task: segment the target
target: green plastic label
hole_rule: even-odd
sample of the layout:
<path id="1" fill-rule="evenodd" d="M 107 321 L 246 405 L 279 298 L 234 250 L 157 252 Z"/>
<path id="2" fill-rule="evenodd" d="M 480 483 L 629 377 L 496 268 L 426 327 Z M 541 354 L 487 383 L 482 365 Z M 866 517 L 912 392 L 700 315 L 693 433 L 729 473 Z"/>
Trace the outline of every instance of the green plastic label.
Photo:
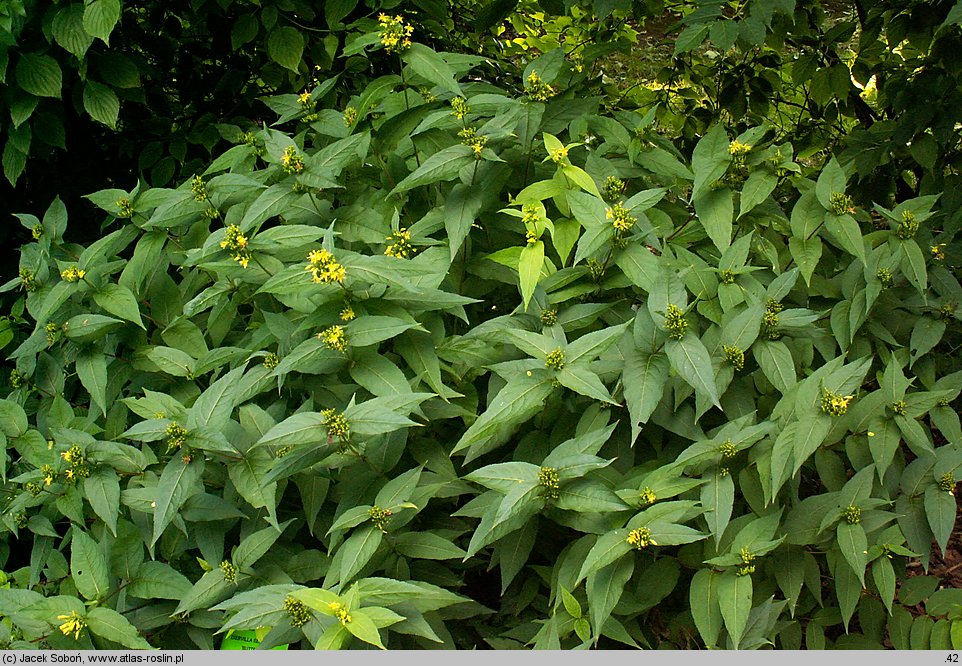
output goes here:
<path id="1" fill-rule="evenodd" d="M 261 627 L 255 630 L 230 630 L 226 635 L 221 643 L 220 650 L 254 650 L 258 648 L 261 642 L 270 630 L 270 627 Z M 270 649 L 277 650 L 288 650 L 288 644 L 280 645 Z"/>

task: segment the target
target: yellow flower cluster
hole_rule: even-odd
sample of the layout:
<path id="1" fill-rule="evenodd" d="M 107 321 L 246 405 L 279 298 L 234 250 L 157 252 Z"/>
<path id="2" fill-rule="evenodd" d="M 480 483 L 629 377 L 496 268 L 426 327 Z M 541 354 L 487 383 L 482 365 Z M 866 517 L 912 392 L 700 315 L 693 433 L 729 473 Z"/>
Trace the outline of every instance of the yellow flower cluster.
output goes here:
<path id="1" fill-rule="evenodd" d="M 189 434 L 186 428 L 175 422 L 171 422 L 167 427 L 165 433 L 166 438 L 167 450 L 169 452 L 179 448 L 184 445 Z"/>
<path id="2" fill-rule="evenodd" d="M 655 492 L 649 487 L 645 487 L 639 494 L 639 500 L 643 505 L 647 506 L 653 504 L 657 501 L 657 496 Z"/>
<path id="3" fill-rule="evenodd" d="M 821 410 L 825 413 L 835 416 L 840 416 L 846 413 L 849 405 L 853 399 L 853 396 L 843 396 L 836 392 L 823 388 L 821 400 Z"/>
<path id="4" fill-rule="evenodd" d="M 344 625 L 351 623 L 352 619 L 346 607 L 342 604 L 338 602 L 329 602 L 328 607 L 341 624 Z"/>
<path id="5" fill-rule="evenodd" d="M 128 218 L 132 217 L 134 210 L 132 204 L 128 198 L 122 198 L 114 202 L 119 209 L 119 217 L 124 218 Z"/>
<path id="6" fill-rule="evenodd" d="M 30 292 L 34 291 L 40 286 L 31 270 L 24 268 L 19 269 L 19 275 L 22 287 L 25 291 Z"/>
<path id="7" fill-rule="evenodd" d="M 650 545 L 658 545 L 653 539 L 650 530 L 645 527 L 630 530 L 626 539 L 627 543 L 636 549 L 640 550 Z"/>
<path id="8" fill-rule="evenodd" d="M 740 577 L 754 573 L 755 569 L 754 561 L 756 556 L 752 553 L 747 546 L 741 549 L 740 555 L 742 563 L 736 572 L 736 576 Z"/>
<path id="9" fill-rule="evenodd" d="M 410 243 L 411 235 L 409 231 L 405 228 L 400 228 L 385 239 L 390 241 L 384 253 L 385 255 L 403 259 L 409 258 L 416 250 Z"/>
<path id="10" fill-rule="evenodd" d="M 318 338 L 322 340 L 328 349 L 339 351 L 345 351 L 347 347 L 347 342 L 345 333 L 343 327 L 335 325 L 326 329 L 318 334 Z"/>
<path id="11" fill-rule="evenodd" d="M 860 523 L 861 517 L 861 510 L 859 506 L 852 505 L 845 508 L 841 517 L 849 524 L 856 524 Z"/>
<path id="12" fill-rule="evenodd" d="M 281 163 L 284 171 L 290 174 L 297 174 L 304 170 L 304 162 L 302 156 L 294 145 L 288 145 L 281 157 Z"/>
<path id="13" fill-rule="evenodd" d="M 369 510 L 369 516 L 373 525 L 380 531 L 386 533 L 386 526 L 390 518 L 393 514 L 391 510 L 382 508 L 374 504 Z"/>
<path id="14" fill-rule="evenodd" d="M 311 272 L 313 283 L 328 283 L 335 282 L 342 283 L 346 276 L 346 271 L 342 264 L 337 263 L 333 254 L 325 249 L 313 250 L 308 254 L 308 264 L 304 270 Z"/>
<path id="15" fill-rule="evenodd" d="M 303 602 L 289 595 L 284 600 L 284 610 L 288 615 L 291 626 L 298 629 L 308 623 L 311 619 L 311 615 L 309 610 Z"/>
<path id="16" fill-rule="evenodd" d="M 560 371 L 565 367 L 566 359 L 565 353 L 561 348 L 558 348 L 547 354 L 545 363 L 546 367 L 552 369 Z"/>
<path id="17" fill-rule="evenodd" d="M 350 127 L 357 121 L 358 115 L 358 110 L 354 107 L 347 107 L 343 113 L 343 121 L 346 127 Z"/>
<path id="18" fill-rule="evenodd" d="M 723 351 L 727 360 L 735 370 L 742 370 L 745 362 L 744 351 L 736 346 L 723 345 Z"/>
<path id="19" fill-rule="evenodd" d="M 620 202 L 612 207 L 606 209 L 606 215 L 607 219 L 611 220 L 614 228 L 620 232 L 628 232 L 636 223 L 636 218 L 630 215 L 629 209 L 625 208 Z"/>
<path id="20" fill-rule="evenodd" d="M 306 109 L 310 107 L 312 103 L 311 96 L 311 92 L 305 91 L 298 95 L 297 100 L 300 106 Z"/>
<path id="21" fill-rule="evenodd" d="M 41 473 L 43 477 L 44 484 L 48 486 L 52 484 L 56 477 L 56 471 L 49 465 L 44 464 L 41 468 Z"/>
<path id="22" fill-rule="evenodd" d="M 347 442 L 350 436 L 350 426 L 344 415 L 336 410 L 332 408 L 323 410 L 321 413 L 324 419 L 324 425 L 328 431 L 329 439 L 329 444 L 335 437 L 342 442 Z"/>
<path id="23" fill-rule="evenodd" d="M 275 368 L 279 365 L 280 359 L 278 355 L 273 352 L 269 352 L 264 358 L 262 362 L 263 366 L 269 370 L 273 370 Z"/>
<path id="24" fill-rule="evenodd" d="M 950 494 L 954 493 L 954 489 L 956 484 L 952 471 L 944 473 L 937 482 L 937 486 L 939 490 L 950 493 Z"/>
<path id="25" fill-rule="evenodd" d="M 246 269 L 252 256 L 252 254 L 248 248 L 249 242 L 248 238 L 243 234 L 239 226 L 235 225 L 229 225 L 225 231 L 225 239 L 220 242 L 220 247 L 233 253 L 231 258 Z"/>
<path id="26" fill-rule="evenodd" d="M 11 371 L 9 380 L 13 388 L 17 389 L 28 384 L 29 376 L 26 374 L 15 369 Z"/>
<path id="27" fill-rule="evenodd" d="M 71 611 L 69 615 L 65 614 L 57 616 L 57 619 L 64 622 L 59 626 L 59 630 L 66 636 L 73 634 L 74 640 L 79 640 L 80 633 L 87 625 L 86 620 L 75 611 Z"/>
<path id="28" fill-rule="evenodd" d="M 45 326 L 46 339 L 48 347 L 52 346 L 60 339 L 63 332 L 63 327 L 55 322 L 48 322 Z"/>
<path id="29" fill-rule="evenodd" d="M 539 207 L 535 204 L 526 204 L 522 206 L 522 223 L 526 226 L 531 226 L 537 223 L 540 218 L 540 214 Z"/>
<path id="30" fill-rule="evenodd" d="M 845 214 L 847 212 L 854 213 L 855 211 L 853 201 L 851 197 L 843 192 L 833 192 L 829 198 L 829 207 L 831 212 L 838 216 Z"/>
<path id="31" fill-rule="evenodd" d="M 192 180 L 191 191 L 196 201 L 201 202 L 206 201 L 209 197 L 204 180 L 200 175 L 195 175 Z"/>
<path id="32" fill-rule="evenodd" d="M 614 176 L 608 176 L 604 182 L 603 191 L 606 199 L 613 200 L 619 197 L 625 186 L 624 181 Z"/>
<path id="33" fill-rule="evenodd" d="M 729 439 L 719 446 L 719 451 L 721 454 L 722 458 L 729 459 L 734 458 L 737 454 L 737 448 Z"/>
<path id="34" fill-rule="evenodd" d="M 454 97 L 451 101 L 452 111 L 452 115 L 459 120 L 463 120 L 470 111 L 470 108 L 465 99 L 461 97 Z"/>
<path id="35" fill-rule="evenodd" d="M 902 214 L 902 219 L 896 230 L 896 234 L 900 239 L 905 240 L 913 238 L 916 234 L 919 228 L 919 222 L 913 213 L 906 209 Z"/>
<path id="36" fill-rule="evenodd" d="M 752 150 L 752 146 L 749 144 L 745 144 L 735 140 L 730 143 L 729 150 L 730 155 L 735 158 L 743 157 Z"/>
<path id="37" fill-rule="evenodd" d="M 350 321 L 356 318 L 356 315 L 351 305 L 347 305 L 340 311 L 340 319 L 343 321 Z"/>
<path id="38" fill-rule="evenodd" d="M 541 321 L 544 326 L 552 326 L 558 324 L 558 313 L 556 309 L 543 310 L 540 316 Z"/>
<path id="39" fill-rule="evenodd" d="M 457 133 L 462 140 L 462 144 L 472 148 L 476 159 L 481 159 L 482 152 L 488 140 L 487 136 L 477 134 L 475 128 L 466 128 Z"/>
<path id="40" fill-rule="evenodd" d="M 392 17 L 382 13 L 378 18 L 380 29 L 379 34 L 380 40 L 386 51 L 390 53 L 397 52 L 405 50 L 411 46 L 411 37 L 414 31 L 413 26 L 404 23 L 404 18 L 401 14 Z"/>
<path id="41" fill-rule="evenodd" d="M 525 86 L 525 93 L 530 100 L 541 102 L 546 102 L 557 93 L 552 86 L 542 80 L 536 71 L 532 71 L 527 78 Z"/>
<path id="42" fill-rule="evenodd" d="M 684 337 L 688 327 L 688 323 L 684 316 L 684 312 L 677 306 L 673 304 L 668 304 L 665 314 L 665 328 L 669 333 L 669 337 L 673 339 L 680 340 Z"/>
<path id="43" fill-rule="evenodd" d="M 61 271 L 61 278 L 67 282 L 76 282 L 84 278 L 86 271 L 78 268 L 77 266 L 73 265 Z"/>
<path id="44" fill-rule="evenodd" d="M 225 560 L 220 563 L 219 567 L 222 572 L 225 581 L 231 583 L 235 583 L 238 569 L 234 564 L 227 560 Z"/>
<path id="45" fill-rule="evenodd" d="M 559 147 L 561 148 L 556 148 L 550 151 L 550 156 L 553 162 L 558 164 L 562 164 L 566 163 L 568 154 L 568 147 Z"/>
<path id="46" fill-rule="evenodd" d="M 542 495 L 548 499 L 558 499 L 560 487 L 560 478 L 556 469 L 551 467 L 541 467 L 538 477 L 539 484 L 542 488 Z"/>
<path id="47" fill-rule="evenodd" d="M 945 243 L 941 243 L 930 247 L 930 252 L 933 258 L 938 261 L 943 261 L 946 255 L 944 251 Z"/>

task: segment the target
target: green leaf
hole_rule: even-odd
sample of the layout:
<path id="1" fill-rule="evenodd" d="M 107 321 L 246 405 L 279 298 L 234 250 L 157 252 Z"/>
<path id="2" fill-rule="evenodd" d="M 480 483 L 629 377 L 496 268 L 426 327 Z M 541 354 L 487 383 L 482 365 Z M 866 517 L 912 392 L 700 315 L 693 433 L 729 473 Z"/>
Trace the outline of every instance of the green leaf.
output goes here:
<path id="1" fill-rule="evenodd" d="M 106 415 L 107 409 L 106 393 L 107 381 L 107 365 L 105 355 L 96 349 L 87 349 L 78 354 L 75 366 L 78 377 L 90 396 L 92 404 L 99 408 L 102 415 Z"/>
<path id="2" fill-rule="evenodd" d="M 625 356 L 625 366 L 622 376 L 624 387 L 624 394 L 631 419 L 632 433 L 631 442 L 635 442 L 641 431 L 641 424 L 647 423 L 651 415 L 657 407 L 663 397 L 669 374 L 669 362 L 667 356 L 661 353 L 649 354 L 633 351 Z"/>
<path id="3" fill-rule="evenodd" d="M 383 535 L 381 531 L 372 525 L 362 527 L 353 533 L 351 537 L 346 540 L 339 550 L 341 561 L 339 581 L 343 584 L 351 580 L 372 558 L 381 542 Z"/>
<path id="4" fill-rule="evenodd" d="M 762 168 L 752 171 L 742 188 L 740 195 L 740 208 L 738 217 L 740 218 L 766 200 L 775 188 L 778 181 L 777 176 L 769 170 Z"/>
<path id="5" fill-rule="evenodd" d="M 825 218 L 825 228 L 847 252 L 860 260 L 864 265 L 866 261 L 864 240 L 858 223 L 852 216 L 847 214 L 839 216 L 832 214 L 827 214 Z"/>
<path id="6" fill-rule="evenodd" d="M 29 425 L 26 413 L 20 405 L 8 399 L 0 399 L 0 429 L 7 438 L 19 438 L 28 431 Z"/>
<path id="7" fill-rule="evenodd" d="M 466 552 L 449 540 L 431 532 L 406 532 L 397 536 L 394 542 L 394 546 L 401 555 L 414 559 L 441 560 L 460 559 L 466 556 Z"/>
<path id="8" fill-rule="evenodd" d="M 327 443 L 327 434 L 324 425 L 324 417 L 318 412 L 303 412 L 294 414 L 272 427 L 257 441 L 256 446 L 296 446 L 309 443 Z"/>
<path id="9" fill-rule="evenodd" d="M 125 617 L 113 609 L 103 606 L 99 606 L 89 610 L 85 618 L 89 629 L 92 633 L 104 639 L 131 649 L 152 649 L 151 645 L 140 635 L 137 628 Z"/>
<path id="10" fill-rule="evenodd" d="M 418 168 L 395 186 L 388 196 L 407 191 L 416 187 L 437 182 L 452 180 L 457 177 L 460 171 L 464 166 L 475 162 L 472 148 L 458 144 L 441 150 L 427 158 Z"/>
<path id="11" fill-rule="evenodd" d="M 410 47 L 403 52 L 402 60 L 407 63 L 413 72 L 432 83 L 458 96 L 463 94 L 455 79 L 455 71 L 442 59 L 440 55 L 430 48 L 420 43 L 412 43 Z"/>
<path id="12" fill-rule="evenodd" d="M 179 457 L 172 457 L 164 468 L 158 481 L 154 503 L 154 520 L 151 546 L 154 545 L 177 514 L 185 501 L 199 489 L 200 482 L 204 467 L 203 461 L 193 461 L 187 464 Z"/>
<path id="13" fill-rule="evenodd" d="M 496 447 L 508 439 L 518 425 L 538 413 L 542 408 L 542 402 L 553 390 L 549 379 L 541 374 L 533 377 L 522 376 L 509 382 L 490 403 L 486 411 L 466 430 L 452 450 L 452 454 L 468 450 L 466 460 L 470 460 Z"/>
<path id="14" fill-rule="evenodd" d="M 111 314 L 136 324 L 146 331 L 142 322 L 140 310 L 135 295 L 128 289 L 118 284 L 108 283 L 100 290 L 93 292 L 93 299 L 98 305 Z"/>
<path id="15" fill-rule="evenodd" d="M 87 534 L 74 527 L 72 533 L 70 569 L 73 579 L 78 591 L 86 600 L 102 600 L 109 594 L 109 572 L 106 559 L 98 544 Z"/>
<path id="16" fill-rule="evenodd" d="M 239 225 L 244 232 L 248 232 L 269 218 L 286 210 L 300 195 L 292 190 L 289 183 L 277 183 L 262 191 L 247 209 Z"/>
<path id="17" fill-rule="evenodd" d="M 698 393 L 709 399 L 715 406 L 721 409 L 709 353 L 701 340 L 689 333 L 681 340 L 668 340 L 665 345 L 665 350 L 673 369 Z"/>
<path id="18" fill-rule="evenodd" d="M 710 531 L 714 538 L 716 545 L 720 544 L 722 536 L 731 518 L 734 500 L 734 483 L 730 474 L 722 474 L 720 470 L 716 470 L 709 478 L 707 483 L 701 487 L 701 502 L 706 511 L 705 516 Z"/>
<path id="19" fill-rule="evenodd" d="M 395 431 L 405 427 L 419 425 L 405 416 L 374 400 L 348 407 L 344 414 L 350 425 L 352 432 L 361 435 L 377 435 Z"/>
<path id="20" fill-rule="evenodd" d="M 177 349 L 161 346 L 149 348 L 144 354 L 145 358 L 155 365 L 162 371 L 173 376 L 182 377 L 188 377 L 192 375 L 196 364 L 193 358 L 187 353 Z"/>
<path id="21" fill-rule="evenodd" d="M 386 649 L 381 641 L 377 627 L 371 618 L 366 614 L 365 610 L 352 610 L 351 613 L 352 620 L 344 626 L 352 635 L 365 642 L 376 646 L 381 649 Z"/>
<path id="22" fill-rule="evenodd" d="M 864 575 L 868 557 L 867 552 L 868 546 L 864 528 L 859 524 L 850 524 L 843 520 L 837 526 L 837 542 L 844 558 L 858 578 L 864 588 Z"/>
<path id="23" fill-rule="evenodd" d="M 693 199 L 699 196 L 705 188 L 709 187 L 725 173 L 731 160 L 729 149 L 729 141 L 724 125 L 716 124 L 697 142 L 692 155 L 692 166 L 694 173 L 694 186 L 692 195 Z M 690 32 L 690 26 L 682 34 L 676 42 L 676 52 L 678 48 L 678 43 L 684 35 Z"/>
<path id="24" fill-rule="evenodd" d="M 483 206 L 483 192 L 478 188 L 472 188 L 460 182 L 451 190 L 446 199 L 444 209 L 444 225 L 449 244 L 451 260 L 453 261 L 463 243 L 468 237 L 471 228 Z"/>
<path id="25" fill-rule="evenodd" d="M 815 189 L 815 194 L 818 201 L 826 211 L 832 211 L 831 198 L 832 194 L 837 193 L 845 193 L 846 189 L 847 176 L 834 155 L 829 162 L 823 168 L 819 174 Z"/>
<path id="26" fill-rule="evenodd" d="M 656 257 L 641 244 L 631 244 L 616 256 L 616 263 L 632 283 L 644 290 L 650 292 L 652 287 L 659 278 L 661 271 L 661 267 Z"/>
<path id="27" fill-rule="evenodd" d="M 88 79 L 84 85 L 83 100 L 84 108 L 93 119 L 115 130 L 120 108 L 120 102 L 116 95 L 111 88 L 103 84 Z"/>
<path id="28" fill-rule="evenodd" d="M 275 62 L 287 69 L 297 73 L 302 60 L 302 56 L 305 45 L 304 38 L 301 32 L 292 26 L 281 26 L 273 29 L 268 37 L 267 48 L 268 56 Z"/>
<path id="29" fill-rule="evenodd" d="M 634 558 L 623 558 L 588 575 L 586 585 L 590 619 L 595 635 L 600 635 L 605 622 L 622 597 L 626 583 L 630 579 L 634 569 Z"/>
<path id="30" fill-rule="evenodd" d="M 737 576 L 735 571 L 730 570 L 718 577 L 718 601 L 725 626 L 736 650 L 747 626 L 752 604 L 753 585 L 751 575 Z"/>
<path id="31" fill-rule="evenodd" d="M 104 522 L 112 533 L 116 536 L 118 518 L 120 511 L 120 489 L 118 475 L 113 469 L 103 468 L 91 473 L 83 482 L 85 497 L 93 510 Z"/>
<path id="32" fill-rule="evenodd" d="M 539 280 L 544 262 L 544 243 L 540 240 L 532 244 L 528 243 L 522 249 L 518 264 L 520 288 L 522 296 L 522 307 L 526 309 L 533 295 Z"/>
<path id="33" fill-rule="evenodd" d="M 763 341 L 753 344 L 752 353 L 766 377 L 782 394 L 786 394 L 795 387 L 797 381 L 794 362 L 787 346 L 781 341 Z"/>
<path id="34" fill-rule="evenodd" d="M 415 328 L 417 324 L 393 317 L 368 315 L 360 317 L 345 326 L 348 344 L 352 347 L 363 347 L 391 339 L 410 329 Z"/>
<path id="35" fill-rule="evenodd" d="M 109 36 L 120 19 L 121 11 L 121 0 L 91 0 L 85 3 L 83 18 L 83 27 L 91 36 L 101 39 L 105 44 L 109 43 Z"/>
<path id="36" fill-rule="evenodd" d="M 927 286 L 927 274 L 925 264 L 925 259 L 920 248 L 914 240 L 906 240 L 901 242 L 901 257 L 900 264 L 902 272 L 916 288 L 924 299 Z"/>
<path id="37" fill-rule="evenodd" d="M 792 257 L 799 268 L 801 274 L 805 280 L 806 285 L 810 285 L 811 279 L 822 253 L 822 243 L 820 238 L 814 237 L 807 239 L 792 236 L 789 240 L 789 249 Z"/>
<path id="38" fill-rule="evenodd" d="M 186 577 L 168 564 L 158 561 L 148 561 L 143 563 L 137 568 L 135 577 L 125 589 L 128 595 L 142 599 L 166 599 L 179 600 L 190 592 L 192 585 Z"/>
<path id="39" fill-rule="evenodd" d="M 562 585 L 560 587 L 561 599 L 567 613 L 574 618 L 580 618 L 583 612 L 580 604 L 574 596 Z"/>
<path id="40" fill-rule="evenodd" d="M 885 557 L 881 557 L 872 564 L 872 573 L 875 584 L 880 594 L 882 600 L 890 614 L 892 613 L 892 605 L 894 598 L 896 586 L 896 579 L 893 567 L 891 561 Z"/>
<path id="41" fill-rule="evenodd" d="M 957 513 L 957 505 L 955 496 L 949 492 L 943 491 L 934 485 L 926 488 L 924 499 L 925 513 L 940 550 L 944 553 L 949 538 L 952 534 Z"/>
<path id="42" fill-rule="evenodd" d="M 87 50 L 95 39 L 85 31 L 83 24 L 84 6 L 78 3 L 73 3 L 62 7 L 55 17 L 51 25 L 53 38 L 59 45 L 79 59 L 83 59 Z"/>
<path id="43" fill-rule="evenodd" d="M 719 602 L 719 583 L 722 575 L 709 568 L 698 569 L 692 579 L 689 594 L 689 604 L 695 625 L 707 647 L 711 648 L 716 647 L 717 640 L 722 627 L 723 619 Z"/>
<path id="44" fill-rule="evenodd" d="M 279 530 L 272 526 L 267 527 L 250 534 L 242 540 L 234 551 L 232 561 L 238 568 L 242 569 L 253 566 L 261 557 L 267 553 L 281 535 L 284 529 L 293 519 L 282 524 Z"/>
<path id="45" fill-rule="evenodd" d="M 580 394 L 608 404 L 617 404 L 611 398 L 610 394 L 598 375 L 585 367 L 569 364 L 557 373 L 557 379 L 563 386 Z"/>
<path id="46" fill-rule="evenodd" d="M 619 560 L 632 551 L 631 545 L 627 543 L 628 529 L 619 529 L 600 535 L 586 557 L 575 580 L 576 584 L 590 574 L 599 570 Z M 589 598 L 589 607 L 591 602 Z"/>
<path id="47" fill-rule="evenodd" d="M 103 315 L 95 314 L 80 314 L 70 318 L 65 324 L 65 334 L 67 338 L 82 343 L 92 342 L 102 337 L 123 324 L 121 320 Z"/>
<path id="48" fill-rule="evenodd" d="M 59 98 L 61 94 L 62 76 L 60 67 L 56 60 L 46 55 L 28 53 L 20 56 L 16 68 L 16 74 L 17 84 L 25 91 L 38 97 L 50 97 Z"/>
<path id="49" fill-rule="evenodd" d="M 732 190 L 726 186 L 701 192 L 693 201 L 694 206 L 699 219 L 709 237 L 719 250 L 723 251 L 729 247 L 732 235 L 734 208 Z"/>

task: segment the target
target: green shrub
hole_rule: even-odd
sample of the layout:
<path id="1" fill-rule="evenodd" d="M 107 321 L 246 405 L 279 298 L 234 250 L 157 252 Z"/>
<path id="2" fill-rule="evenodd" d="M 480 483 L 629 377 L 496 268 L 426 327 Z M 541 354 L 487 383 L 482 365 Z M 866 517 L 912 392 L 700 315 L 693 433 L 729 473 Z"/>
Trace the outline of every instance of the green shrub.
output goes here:
<path id="1" fill-rule="evenodd" d="M 943 338 L 954 344 L 962 289 L 941 255 L 938 195 L 867 209 L 849 196 L 851 169 L 832 159 L 814 173 L 799 166 L 793 146 L 764 125 L 736 134 L 714 124 L 685 155 L 659 134 L 655 114 L 607 108 L 592 79 L 558 48 L 529 62 L 519 83 L 502 87 L 470 75 L 483 58 L 433 51 L 388 18 L 357 47 L 397 50 L 398 71 L 375 78 L 343 106 L 330 107 L 335 81 L 269 101 L 279 119 L 256 132 L 235 131 L 236 144 L 179 187 L 99 191 L 88 198 L 106 214 L 109 232 L 86 248 L 64 241 L 68 210 L 57 199 L 41 219 L 20 215 L 37 240 L 22 249 L 19 277 L 5 289 L 21 289 L 33 328 L 13 353 L 12 392 L 0 404 L 5 498 L 0 515 L 8 587 L 0 590 L 1 636 L 11 647 L 212 647 L 225 630 L 271 627 L 264 643 L 321 647 L 767 647 L 881 647 L 948 647 L 962 608 L 957 590 L 935 591 L 935 577 L 906 578 L 906 563 L 945 549 L 952 532 L 962 430 L 951 404 L 962 390 L 962 375 Z M 925 600 L 927 615 L 914 620 L 906 608 Z"/>

